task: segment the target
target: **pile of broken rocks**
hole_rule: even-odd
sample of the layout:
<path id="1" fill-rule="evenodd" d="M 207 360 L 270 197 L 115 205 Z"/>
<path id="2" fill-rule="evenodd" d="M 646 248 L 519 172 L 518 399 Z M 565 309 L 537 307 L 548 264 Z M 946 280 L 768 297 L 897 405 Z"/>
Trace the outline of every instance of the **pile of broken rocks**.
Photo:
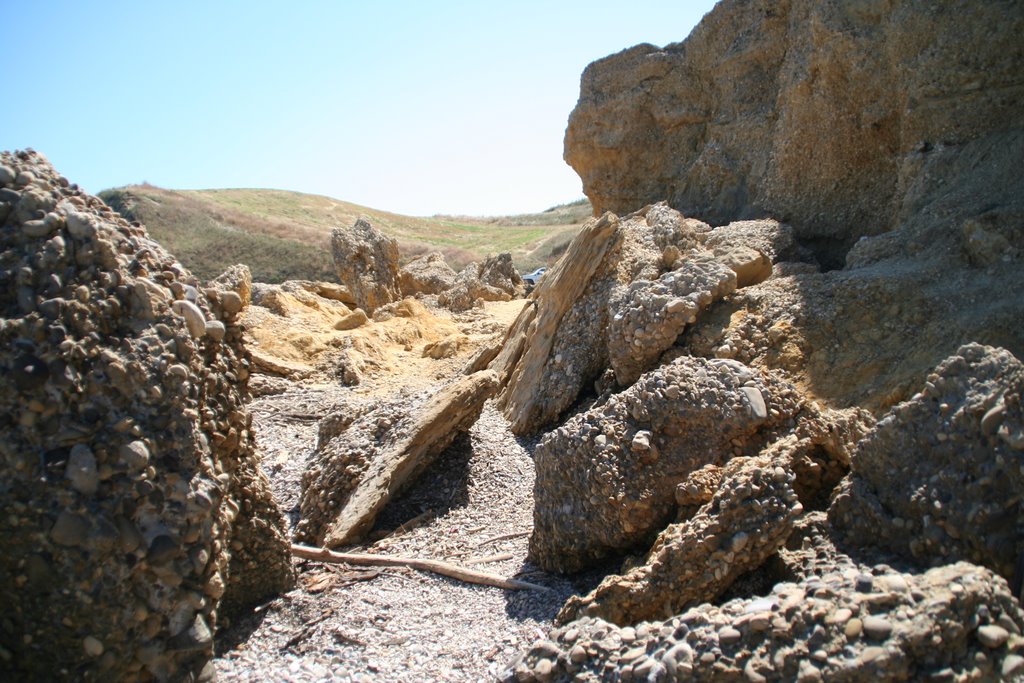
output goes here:
<path id="1" fill-rule="evenodd" d="M 518 434 L 543 432 L 567 409 L 572 416 L 544 435 L 534 453 L 537 472 L 530 559 L 549 571 L 576 572 L 631 553 L 620 573 L 608 575 L 587 595 L 571 597 L 558 615 L 560 626 L 509 666 L 502 680 L 992 680 L 1024 677 L 1024 613 L 1020 606 L 1019 558 L 1024 551 L 1019 500 L 1024 481 L 1023 365 L 1008 351 L 968 342 L 926 377 L 921 391 L 876 418 L 862 407 L 824 407 L 798 366 L 741 361 L 727 348 L 705 357 L 684 341 L 725 306 L 734 320 L 744 312 L 734 294 L 744 272 L 742 289 L 769 288 L 798 268 L 781 260 L 811 257 L 795 248 L 790 227 L 769 220 L 710 229 L 660 204 L 620 219 L 609 213 L 586 227 L 513 326 L 504 347 L 490 366 L 505 382 L 495 399 Z M 751 265 L 763 258 L 775 264 L 768 270 Z M 587 381 L 596 382 L 597 394 L 586 395 Z"/>

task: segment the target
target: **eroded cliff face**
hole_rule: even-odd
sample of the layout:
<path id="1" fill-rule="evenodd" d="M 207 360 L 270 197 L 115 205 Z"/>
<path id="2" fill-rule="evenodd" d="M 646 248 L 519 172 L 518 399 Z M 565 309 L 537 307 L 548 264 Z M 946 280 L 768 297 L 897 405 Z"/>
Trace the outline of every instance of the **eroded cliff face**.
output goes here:
<path id="1" fill-rule="evenodd" d="M 1009 133 L 1022 127 L 1024 5 L 1010 1 L 966 4 L 917 0 L 723 0 L 712 10 L 685 41 L 661 49 L 643 44 L 592 63 L 582 75 L 580 99 L 571 116 L 565 140 L 565 158 L 579 174 L 596 211 L 626 213 L 660 200 L 716 226 L 741 218 L 770 216 L 791 224 L 827 267 L 841 267 L 846 250 L 859 238 L 897 228 L 928 205 L 941 201 L 952 186 L 983 196 L 992 177 L 1010 174 L 1010 168 L 994 166 L 985 154 L 1011 143 L 1021 158 L 1021 137 Z M 980 154 L 969 168 L 935 167 L 933 156 L 965 151 L 970 143 Z M 972 201 L 942 218 L 952 223 L 983 211 L 985 205 Z"/>

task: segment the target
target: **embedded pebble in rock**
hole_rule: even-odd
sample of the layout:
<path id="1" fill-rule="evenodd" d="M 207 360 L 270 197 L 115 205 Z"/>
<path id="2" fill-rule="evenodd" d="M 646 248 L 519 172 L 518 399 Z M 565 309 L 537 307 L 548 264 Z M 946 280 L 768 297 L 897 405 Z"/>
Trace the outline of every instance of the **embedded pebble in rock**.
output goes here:
<path id="1" fill-rule="evenodd" d="M 889 621 L 883 618 L 875 616 L 868 616 L 863 619 L 863 630 L 870 639 L 877 640 L 883 640 L 889 637 L 892 631 L 893 627 Z"/>
<path id="2" fill-rule="evenodd" d="M 990 624 L 979 627 L 977 633 L 979 641 L 988 648 L 998 648 L 1005 644 L 1009 637 L 1007 630 L 1002 627 L 997 625 Z"/>
<path id="3" fill-rule="evenodd" d="M 226 335 L 226 329 L 223 322 L 219 321 L 207 321 L 205 324 L 205 333 L 209 335 L 213 340 L 219 342 L 223 341 Z"/>
<path id="4" fill-rule="evenodd" d="M 1024 470 L 1017 465 L 1020 451 L 1009 436 L 1024 431 L 1024 365 L 1006 350 L 969 343 L 937 367 L 927 378 L 922 393 L 892 408 L 860 442 L 852 462 L 852 470 L 835 497 L 828 514 L 844 539 L 855 546 L 878 546 L 929 566 L 962 559 L 988 566 L 1010 581 L 1018 574 L 1018 559 L 1024 552 L 1024 538 L 1016 531 L 1024 522 L 1024 510 L 1014 503 L 1024 488 Z M 999 405 L 998 429 L 989 411 Z"/>
<path id="5" fill-rule="evenodd" d="M 70 481 L 73 488 L 85 496 L 91 496 L 96 492 L 99 485 L 99 474 L 97 468 L 96 458 L 89 447 L 82 444 L 77 444 L 70 449 L 65 475 Z"/>
<path id="6" fill-rule="evenodd" d="M 630 550 L 650 541 L 674 517 L 677 485 L 706 464 L 720 465 L 736 455 L 755 455 L 784 423 L 801 412 L 802 403 L 794 388 L 771 375 L 753 371 L 736 361 L 682 357 L 640 378 L 633 386 L 567 421 L 564 425 L 545 436 L 536 450 L 535 521 L 530 557 L 544 568 L 560 571 L 578 571 L 605 557 Z M 772 412 L 759 419 L 749 408 L 746 382 L 757 388 Z"/>
<path id="7" fill-rule="evenodd" d="M 39 154 L 29 151 L 0 154 L 2 201 L 11 207 L 0 231 L 0 410 L 5 420 L 0 441 L 0 531 L 6 542 L 0 561 L 0 678 L 7 680 L 163 680 L 196 676 L 213 654 L 211 631 L 224 613 L 288 588 L 294 579 L 282 519 L 255 458 L 245 382 L 248 366 L 240 328 L 215 297 L 200 294 L 198 281 L 145 233 L 66 181 Z M 215 344 L 204 334 L 207 317 L 224 325 L 223 343 Z M 190 642 L 173 640 L 196 624 Z"/>
<path id="8" fill-rule="evenodd" d="M 192 302 L 185 300 L 178 300 L 173 302 L 172 307 L 175 313 L 182 316 L 185 320 L 188 330 L 193 337 L 198 338 L 206 334 L 207 324 L 201 310 Z"/>
<path id="9" fill-rule="evenodd" d="M 975 631 L 972 625 L 980 620 L 1024 626 L 1024 612 L 1001 578 L 985 568 L 962 562 L 928 570 L 922 574 L 899 574 L 886 566 L 860 567 L 873 572 L 877 579 L 897 577 L 908 585 L 909 593 L 889 593 L 870 603 L 861 601 L 850 570 L 837 563 L 798 583 L 779 582 L 770 590 L 777 607 L 769 611 L 758 611 L 766 598 L 738 598 L 719 604 L 703 604 L 638 627 L 627 651 L 622 644 L 626 630 L 597 617 L 583 616 L 549 633 L 544 646 L 535 645 L 507 665 L 498 679 L 504 683 L 531 679 L 532 666 L 541 658 L 554 664 L 549 680 L 593 682 L 615 679 L 626 672 L 625 658 L 632 658 L 635 675 L 642 653 L 654 653 L 666 670 L 650 680 L 732 681 L 739 680 L 830 680 L 875 681 L 928 680 L 939 671 L 971 671 L 971 680 L 995 681 L 1023 668 L 1024 640 L 1009 638 L 997 647 L 1003 627 L 985 622 Z M 843 609 L 862 617 L 872 632 L 884 622 L 890 629 L 884 642 L 849 636 L 847 627 L 828 617 Z M 550 641 L 560 645 L 558 657 L 550 652 Z M 564 636 L 572 630 L 575 639 L 569 644 Z M 941 634 L 941 648 L 935 645 L 934 634 Z"/>

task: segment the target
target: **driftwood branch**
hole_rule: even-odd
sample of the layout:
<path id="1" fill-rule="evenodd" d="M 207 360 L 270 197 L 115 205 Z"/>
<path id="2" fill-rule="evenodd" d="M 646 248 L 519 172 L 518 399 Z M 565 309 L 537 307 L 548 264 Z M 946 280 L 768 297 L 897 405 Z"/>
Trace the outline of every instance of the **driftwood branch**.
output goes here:
<path id="1" fill-rule="evenodd" d="M 291 553 L 297 557 L 329 563 L 343 563 L 364 566 L 401 566 L 435 573 L 466 582 L 512 590 L 550 590 L 545 586 L 503 577 L 493 574 L 469 569 L 437 560 L 352 553 L 340 553 L 321 548 L 292 544 Z"/>

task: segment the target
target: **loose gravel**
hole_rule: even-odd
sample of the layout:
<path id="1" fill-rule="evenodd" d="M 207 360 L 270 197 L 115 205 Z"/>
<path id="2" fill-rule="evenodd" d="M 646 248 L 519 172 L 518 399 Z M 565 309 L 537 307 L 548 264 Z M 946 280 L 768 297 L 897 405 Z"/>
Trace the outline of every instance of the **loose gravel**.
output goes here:
<path id="1" fill-rule="evenodd" d="M 438 559 L 546 586 L 549 591 L 505 591 L 405 569 L 352 567 L 295 560 L 300 573 L 299 588 L 236 619 L 218 636 L 215 666 L 218 681 L 492 681 L 517 653 L 549 632 L 553 617 L 569 595 L 588 589 L 598 577 L 569 579 L 545 573 L 525 560 L 532 519 L 534 467 L 531 455 L 535 444 L 513 436 L 503 416 L 489 404 L 469 434 L 456 440 L 410 490 L 391 503 L 381 516 L 368 544 L 348 549 L 352 551 Z M 315 447 L 319 418 L 371 398 L 341 386 L 294 386 L 286 392 L 257 399 L 251 404 L 259 446 L 275 495 L 293 527 L 297 520 L 300 477 Z"/>

